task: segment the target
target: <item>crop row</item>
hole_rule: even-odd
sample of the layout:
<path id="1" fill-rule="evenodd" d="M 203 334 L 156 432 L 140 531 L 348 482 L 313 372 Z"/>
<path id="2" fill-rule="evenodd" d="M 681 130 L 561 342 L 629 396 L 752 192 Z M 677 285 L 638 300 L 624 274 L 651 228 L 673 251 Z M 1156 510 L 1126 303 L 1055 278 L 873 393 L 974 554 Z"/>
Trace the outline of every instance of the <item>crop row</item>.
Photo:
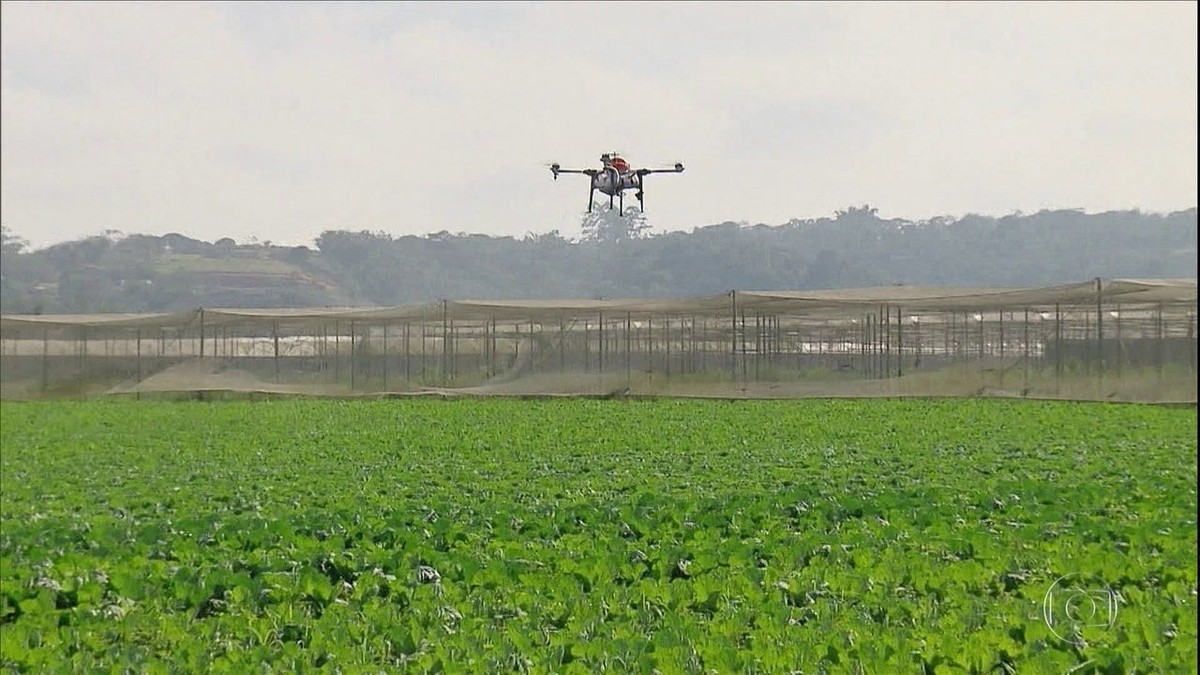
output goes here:
<path id="1" fill-rule="evenodd" d="M 107 401 L 5 404 L 0 411 L 0 661 L 10 670 L 180 671 L 342 670 L 592 672 L 1067 672 L 1194 672 L 1196 667 L 1196 410 L 1014 401 L 358 401 L 287 401 L 216 403 Z M 1071 599 L 1113 600 L 1102 613 L 1082 617 Z"/>

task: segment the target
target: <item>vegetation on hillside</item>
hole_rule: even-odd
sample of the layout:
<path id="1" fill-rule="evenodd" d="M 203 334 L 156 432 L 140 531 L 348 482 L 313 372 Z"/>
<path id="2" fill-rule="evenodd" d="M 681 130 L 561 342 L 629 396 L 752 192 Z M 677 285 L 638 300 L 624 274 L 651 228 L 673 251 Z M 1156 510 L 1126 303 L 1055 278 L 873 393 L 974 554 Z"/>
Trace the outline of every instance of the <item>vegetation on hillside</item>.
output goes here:
<path id="1" fill-rule="evenodd" d="M 1197 209 L 1162 214 L 1122 211 L 1089 214 L 1074 209 L 994 217 L 976 215 L 915 221 L 880 218 L 876 209 L 866 206 L 847 208 L 831 217 L 792 221 L 776 226 L 726 222 L 682 232 L 654 233 L 635 210 L 622 219 L 610 211 L 584 217 L 579 238 L 566 238 L 558 230 L 517 238 L 446 232 L 398 237 L 385 232 L 329 230 L 316 237 L 315 248 L 236 243 L 227 237 L 211 244 L 179 235 L 97 236 L 31 251 L 14 231 L 4 228 L 0 301 L 6 313 L 180 310 L 203 306 L 254 306 L 389 305 L 443 299 L 505 299 L 567 297 L 680 296 L 717 294 L 729 290 L 817 289 L 895 284 L 961 286 L 1030 286 L 1072 282 L 1095 277 L 1194 277 L 1197 263 Z"/>

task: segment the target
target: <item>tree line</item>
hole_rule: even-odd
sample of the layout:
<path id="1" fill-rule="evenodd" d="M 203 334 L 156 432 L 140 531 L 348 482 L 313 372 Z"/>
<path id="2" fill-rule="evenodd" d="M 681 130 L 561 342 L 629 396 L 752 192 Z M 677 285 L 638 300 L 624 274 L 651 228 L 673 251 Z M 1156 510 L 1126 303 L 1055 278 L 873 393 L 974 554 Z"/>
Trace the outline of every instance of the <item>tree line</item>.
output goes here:
<path id="1" fill-rule="evenodd" d="M 277 246 L 265 241 L 239 244 L 228 238 L 210 243 L 175 234 L 158 236 L 111 233 L 34 250 L 6 226 L 0 263 L 0 303 L 5 313 L 173 311 L 201 306 L 286 307 L 336 305 L 392 305 L 443 299 L 527 299 L 712 295 L 730 290 L 788 290 L 849 288 L 896 284 L 950 286 L 1040 286 L 1093 278 L 1196 277 L 1197 256 L 1197 209 L 1160 214 L 1130 210 L 1089 214 L 1079 210 L 1047 210 L 996 217 L 973 214 L 916 221 L 880 218 L 877 209 L 865 205 L 843 209 L 828 217 L 792 220 L 779 226 L 726 222 L 682 232 L 653 233 L 635 208 L 624 214 L 603 210 L 584 216 L 580 237 L 566 238 L 558 230 L 518 237 L 446 232 L 400 236 L 381 231 L 327 230 L 315 239 L 314 248 Z"/>

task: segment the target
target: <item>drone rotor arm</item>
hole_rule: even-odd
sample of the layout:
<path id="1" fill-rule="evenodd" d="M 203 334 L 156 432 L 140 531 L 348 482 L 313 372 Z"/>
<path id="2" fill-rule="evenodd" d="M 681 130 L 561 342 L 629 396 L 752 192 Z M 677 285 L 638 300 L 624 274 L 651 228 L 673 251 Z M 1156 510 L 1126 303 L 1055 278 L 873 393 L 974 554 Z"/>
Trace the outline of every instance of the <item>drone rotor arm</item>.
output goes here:
<path id="1" fill-rule="evenodd" d="M 575 169 L 561 168 L 556 165 L 552 165 L 551 168 L 552 173 L 556 174 L 571 174 L 594 175 L 598 172 L 593 169 Z"/>
<path id="2" fill-rule="evenodd" d="M 672 168 L 647 168 L 638 170 L 638 173 L 642 175 L 646 175 L 654 173 L 681 173 L 685 170 L 683 164 L 678 163 Z"/>

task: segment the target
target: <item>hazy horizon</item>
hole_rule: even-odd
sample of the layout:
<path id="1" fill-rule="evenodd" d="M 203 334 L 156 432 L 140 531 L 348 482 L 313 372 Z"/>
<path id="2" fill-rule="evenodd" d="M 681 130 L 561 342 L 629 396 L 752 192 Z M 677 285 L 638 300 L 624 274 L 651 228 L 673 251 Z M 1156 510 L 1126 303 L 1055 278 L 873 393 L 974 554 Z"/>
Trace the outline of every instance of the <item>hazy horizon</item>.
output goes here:
<path id="1" fill-rule="evenodd" d="M 74 238 L 40 244 L 33 244 L 20 232 L 9 227 L 9 234 L 24 241 L 22 251 L 26 253 L 41 251 L 54 246 L 95 237 L 105 237 L 114 242 L 129 236 L 149 236 L 160 237 L 173 234 L 182 235 L 191 239 L 212 244 L 224 238 L 232 239 L 239 245 L 265 245 L 283 247 L 303 246 L 316 250 L 315 242 L 324 231 L 345 231 L 357 234 L 364 232 L 374 235 L 382 233 L 398 239 L 407 236 L 427 238 L 442 231 L 420 232 L 390 232 L 385 229 L 373 229 L 335 228 L 315 233 L 309 241 L 287 242 L 264 239 L 251 235 L 241 237 L 227 234 L 208 237 L 192 235 L 186 232 L 174 231 L 150 232 L 115 230 L 86 233 Z M 743 219 L 699 224 L 685 229 L 647 231 L 648 236 L 657 236 L 674 232 L 690 233 L 695 230 L 732 222 L 746 226 L 759 226 L 780 227 L 793 220 L 819 220 L 824 217 L 836 221 L 836 213 L 831 213 L 774 223 L 753 223 Z M 1100 215 L 1111 212 L 1129 212 L 1162 217 L 1197 209 L 1196 205 L 1178 209 L 1155 211 L 1135 208 L 1100 211 L 1092 211 L 1081 209 L 1060 209 L 1048 208 L 1043 211 L 1077 211 L 1087 215 Z M 999 219 L 1009 217 L 1023 217 L 1038 214 L 1018 211 L 993 214 L 977 212 L 958 214 L 940 214 L 955 223 L 971 215 Z M 523 233 L 484 233 L 464 231 L 450 231 L 453 236 L 484 236 L 497 238 L 510 237 L 520 240 L 530 234 L 541 235 L 550 232 L 529 230 Z M 883 220 L 898 220 L 916 223 L 927 222 L 934 217 L 910 218 L 903 215 L 888 215 L 880 212 L 875 215 Z M 587 240 L 578 232 L 560 232 L 560 236 L 567 240 L 579 243 Z M 859 208 L 865 205 L 846 205 L 851 208 Z"/>

